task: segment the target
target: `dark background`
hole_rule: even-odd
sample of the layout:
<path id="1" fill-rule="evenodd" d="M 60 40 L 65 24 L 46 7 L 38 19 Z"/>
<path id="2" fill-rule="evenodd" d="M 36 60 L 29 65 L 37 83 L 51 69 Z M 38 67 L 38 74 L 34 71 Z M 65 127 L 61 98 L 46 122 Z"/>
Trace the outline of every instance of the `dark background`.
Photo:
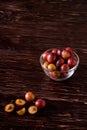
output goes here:
<path id="1" fill-rule="evenodd" d="M 17 0 L 0 0 L 0 130 L 14 130 L 18 129 L 25 130 L 37 130 L 35 129 L 42 130 L 52 129 L 65 130 L 87 130 L 87 1 L 85 0 L 24 0 L 19 1 Z M 78 68 L 74 75 L 69 79 L 65 81 L 61 82 L 57 82 L 53 81 L 46 76 L 42 70 L 39 61 L 40 54 L 44 51 L 49 48 L 58 47 L 66 47 L 68 46 L 72 47 L 78 54 L 80 58 L 80 63 Z M 12 100 L 20 97 L 24 99 L 24 94 L 28 91 L 33 91 L 39 99 L 41 97 L 45 99 L 47 103 L 45 110 L 41 113 L 35 116 L 27 115 L 22 116 L 15 115 L 11 115 L 7 114 L 4 110 L 4 106 Z"/>

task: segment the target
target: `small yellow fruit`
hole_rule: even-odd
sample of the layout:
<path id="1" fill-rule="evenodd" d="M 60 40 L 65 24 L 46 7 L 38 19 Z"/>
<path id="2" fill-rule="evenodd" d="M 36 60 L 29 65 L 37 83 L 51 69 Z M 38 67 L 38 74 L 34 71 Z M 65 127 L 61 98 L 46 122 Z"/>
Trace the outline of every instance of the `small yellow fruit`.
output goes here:
<path id="1" fill-rule="evenodd" d="M 34 105 L 33 105 L 28 108 L 28 112 L 33 115 L 34 114 L 36 114 L 38 110 L 36 106 Z"/>
<path id="2" fill-rule="evenodd" d="M 10 113 L 11 112 L 13 111 L 15 107 L 14 104 L 10 103 L 5 106 L 5 111 Z"/>
<path id="3" fill-rule="evenodd" d="M 25 107 L 24 106 L 23 108 L 15 112 L 17 113 L 17 114 L 21 116 L 22 115 L 24 115 L 26 111 Z"/>
<path id="4" fill-rule="evenodd" d="M 56 66 L 53 64 L 49 64 L 48 66 L 48 70 L 52 70 L 50 71 L 56 70 Z"/>
<path id="5" fill-rule="evenodd" d="M 46 60 L 46 62 L 44 62 L 43 66 L 46 70 L 47 69 L 49 64 Z"/>
<path id="6" fill-rule="evenodd" d="M 18 106 L 24 106 L 26 102 L 24 99 L 16 99 L 15 104 Z"/>

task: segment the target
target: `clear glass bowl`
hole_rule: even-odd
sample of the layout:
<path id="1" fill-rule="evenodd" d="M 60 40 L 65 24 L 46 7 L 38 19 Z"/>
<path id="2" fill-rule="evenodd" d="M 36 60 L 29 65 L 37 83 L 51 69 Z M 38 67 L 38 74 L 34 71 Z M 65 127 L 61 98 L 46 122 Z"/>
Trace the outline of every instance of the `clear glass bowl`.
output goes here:
<path id="1" fill-rule="evenodd" d="M 79 57 L 76 52 L 73 51 L 73 55 L 75 56 L 77 60 L 76 65 L 72 68 L 66 71 L 57 70 L 53 70 L 53 71 L 46 68 L 45 69 L 43 65 L 44 63 L 43 58 L 42 57 L 43 53 L 41 54 L 40 59 L 40 63 L 43 70 L 47 76 L 53 80 L 57 81 L 61 81 L 65 80 L 69 78 L 73 75 L 77 68 L 79 64 Z M 46 51 L 44 52 L 49 52 L 54 48 L 50 49 L 49 49 Z"/>

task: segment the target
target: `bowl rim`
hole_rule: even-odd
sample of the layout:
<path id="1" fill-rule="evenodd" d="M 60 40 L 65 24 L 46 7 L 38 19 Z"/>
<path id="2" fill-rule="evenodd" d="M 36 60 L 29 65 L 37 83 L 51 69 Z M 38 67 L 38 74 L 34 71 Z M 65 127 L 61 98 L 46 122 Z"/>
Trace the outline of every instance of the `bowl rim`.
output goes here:
<path id="1" fill-rule="evenodd" d="M 53 49 L 55 48 L 51 48 L 43 52 L 40 56 L 40 61 L 41 67 L 45 70 L 49 72 L 59 72 L 63 73 L 73 71 L 71 70 L 76 70 L 80 62 L 80 60 L 78 55 L 74 50 L 73 53 L 77 58 L 77 62 L 75 66 L 70 69 L 66 71 L 54 70 L 49 70 L 46 68 L 44 68 L 42 63 L 43 61 L 42 60 L 42 56 L 44 52 L 47 52 L 52 50 Z"/>

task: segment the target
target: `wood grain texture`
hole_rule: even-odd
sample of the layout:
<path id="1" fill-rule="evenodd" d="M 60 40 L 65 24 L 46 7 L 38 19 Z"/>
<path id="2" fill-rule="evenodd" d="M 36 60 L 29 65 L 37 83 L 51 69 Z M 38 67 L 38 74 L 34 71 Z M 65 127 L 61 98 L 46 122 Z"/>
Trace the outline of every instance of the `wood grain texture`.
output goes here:
<path id="1" fill-rule="evenodd" d="M 49 130 L 53 129 L 64 130 L 87 130 L 87 125 L 86 127 L 87 121 L 87 1 L 85 0 L 39 0 L 23 0 L 19 1 L 15 0 L 7 0 L 9 1 L 4 0 L 0 0 L 0 130 L 15 130 L 19 129 L 24 130 L 37 130 L 35 129 L 44 130 Z M 60 82 L 56 82 L 51 80 L 45 75 L 40 66 L 39 60 L 40 54 L 44 51 L 49 48 L 56 47 L 65 47 L 70 46 L 74 48 L 77 52 L 80 58 L 80 63 L 78 69 L 72 77 L 66 81 Z M 4 112 L 4 107 L 11 99 L 15 99 L 19 97 L 24 98 L 25 91 L 33 91 L 39 99 L 40 96 L 45 99 L 47 103 L 46 109 L 41 113 L 35 116 L 27 115 L 22 117 L 15 115 L 9 115 Z"/>

